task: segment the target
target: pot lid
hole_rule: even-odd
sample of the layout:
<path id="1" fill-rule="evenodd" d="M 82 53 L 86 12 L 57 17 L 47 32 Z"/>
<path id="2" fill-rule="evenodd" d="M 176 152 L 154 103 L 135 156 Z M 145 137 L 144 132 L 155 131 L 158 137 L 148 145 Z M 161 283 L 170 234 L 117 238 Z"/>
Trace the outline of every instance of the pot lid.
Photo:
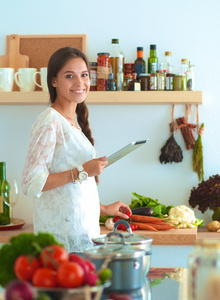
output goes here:
<path id="1" fill-rule="evenodd" d="M 116 232 L 117 228 L 119 224 L 124 224 L 127 228 L 130 231 L 128 232 L 119 233 L 123 235 L 124 241 L 125 244 L 134 245 L 144 245 L 149 244 L 149 248 L 150 247 L 153 240 L 152 238 L 144 236 L 145 235 L 135 234 L 133 233 L 128 222 L 124 220 L 120 220 L 115 223 L 113 232 Z M 100 244 L 100 245 L 105 243 L 105 240 L 107 235 L 105 234 L 104 234 L 92 239 L 95 244 Z M 121 243 L 121 238 L 117 235 L 111 235 L 113 236 L 109 237 L 108 242 L 110 244 L 116 244 Z"/>
<path id="2" fill-rule="evenodd" d="M 115 260 L 116 259 L 131 259 L 135 258 L 142 257 L 146 254 L 146 250 L 140 249 L 124 243 L 124 238 L 122 234 L 120 233 L 113 233 L 113 232 L 105 236 L 103 245 L 97 246 L 90 249 L 84 251 L 84 253 L 87 258 L 94 259 L 105 259 L 108 257 Z M 116 243 L 108 243 L 109 239 L 113 237 L 113 235 L 117 237 L 120 242 Z"/>

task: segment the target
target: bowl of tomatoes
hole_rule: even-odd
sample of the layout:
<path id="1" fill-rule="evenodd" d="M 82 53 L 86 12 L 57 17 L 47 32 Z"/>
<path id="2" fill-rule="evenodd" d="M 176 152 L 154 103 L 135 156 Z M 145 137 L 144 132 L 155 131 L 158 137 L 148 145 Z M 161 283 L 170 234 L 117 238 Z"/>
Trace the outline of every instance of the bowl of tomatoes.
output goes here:
<path id="1" fill-rule="evenodd" d="M 91 300 L 95 298 L 97 300 L 101 299 L 103 290 L 111 285 L 111 279 L 112 273 L 110 269 L 106 267 L 97 269 L 95 264 L 91 261 L 77 254 L 67 252 L 63 246 L 57 244 L 53 244 L 43 248 L 37 256 L 25 255 L 19 255 L 14 262 L 14 268 L 15 280 L 6 286 L 5 296 L 6 300 L 13 299 L 11 296 L 15 290 L 19 292 L 20 298 L 25 300 L 40 299 L 48 300 L 65 299 L 85 299 Z M 28 288 L 29 292 L 27 297 L 25 296 Z"/>

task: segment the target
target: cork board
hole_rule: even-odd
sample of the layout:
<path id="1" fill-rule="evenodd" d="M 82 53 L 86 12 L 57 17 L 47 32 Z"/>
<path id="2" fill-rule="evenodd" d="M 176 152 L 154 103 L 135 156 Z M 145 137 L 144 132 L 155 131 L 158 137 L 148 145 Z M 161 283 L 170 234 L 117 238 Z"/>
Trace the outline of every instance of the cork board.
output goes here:
<path id="1" fill-rule="evenodd" d="M 20 54 L 27 55 L 29 58 L 29 67 L 35 68 L 39 71 L 41 67 L 47 67 L 48 62 L 51 55 L 57 50 L 62 47 L 71 46 L 79 49 L 86 54 L 86 34 L 77 34 L 75 35 L 20 35 L 19 50 Z"/>

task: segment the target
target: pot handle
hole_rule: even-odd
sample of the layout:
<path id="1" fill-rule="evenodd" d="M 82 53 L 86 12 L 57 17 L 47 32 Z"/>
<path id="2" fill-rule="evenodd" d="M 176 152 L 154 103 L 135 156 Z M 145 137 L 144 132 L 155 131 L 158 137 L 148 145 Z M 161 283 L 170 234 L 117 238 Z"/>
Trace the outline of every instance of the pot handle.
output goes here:
<path id="1" fill-rule="evenodd" d="M 147 251 L 146 250 L 145 255 L 151 255 L 152 253 L 152 251 Z"/>
<path id="2" fill-rule="evenodd" d="M 108 234 L 105 239 L 105 245 L 104 243 L 105 247 L 108 241 L 108 237 L 109 238 L 114 235 L 115 236 L 119 236 L 120 237 L 122 241 L 121 244 L 125 244 L 124 237 L 121 233 L 113 232 L 112 232 Z"/>
<path id="3" fill-rule="evenodd" d="M 117 229 L 118 225 L 122 224 L 125 225 L 128 230 L 130 235 L 134 235 L 133 234 L 132 230 L 128 222 L 124 220 L 121 219 L 115 222 L 113 231 L 114 233 Z"/>

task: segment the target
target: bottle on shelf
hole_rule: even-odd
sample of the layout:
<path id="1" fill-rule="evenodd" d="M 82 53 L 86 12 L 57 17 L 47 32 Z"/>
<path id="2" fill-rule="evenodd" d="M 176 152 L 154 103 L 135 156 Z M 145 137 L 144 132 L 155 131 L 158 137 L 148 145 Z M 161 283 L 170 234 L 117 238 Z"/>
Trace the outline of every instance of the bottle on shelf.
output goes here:
<path id="1" fill-rule="evenodd" d="M 163 63 L 160 63 L 159 66 L 159 68 L 157 72 L 157 90 L 160 91 L 164 91 L 165 89 L 165 81 L 166 77 Z"/>
<path id="2" fill-rule="evenodd" d="M 148 58 L 148 72 L 149 74 L 154 73 L 156 73 L 158 69 L 158 58 L 156 52 L 156 45 L 154 44 L 152 45 L 150 45 L 150 56 Z"/>
<path id="3" fill-rule="evenodd" d="M 109 74 L 109 78 L 107 82 L 107 91 L 116 91 L 116 80 L 114 79 L 114 75 L 115 74 L 111 73 Z"/>
<path id="4" fill-rule="evenodd" d="M 119 45 L 119 39 L 112 39 L 112 41 L 110 53 L 110 72 L 113 73 L 114 77 L 114 80 L 116 80 L 117 87 L 117 91 L 122 91 L 123 87 L 124 75 L 124 54 Z"/>
<path id="5" fill-rule="evenodd" d="M 181 74 L 187 74 L 188 68 L 189 70 L 188 60 L 189 59 L 181 59 Z"/>
<path id="6" fill-rule="evenodd" d="M 194 65 L 192 65 L 189 61 L 189 67 L 186 75 L 187 79 L 187 90 L 190 91 L 195 91 L 195 84 L 194 69 Z"/>
<path id="7" fill-rule="evenodd" d="M 133 73 L 132 76 L 132 82 L 131 80 L 128 84 L 128 90 L 131 91 L 141 91 L 141 84 L 139 80 L 137 78 L 137 73 Z"/>
<path id="8" fill-rule="evenodd" d="M 6 179 L 6 163 L 4 162 L 0 162 L 0 225 L 6 225 L 10 224 L 11 220 L 11 212 L 10 208 L 6 203 L 6 202 L 10 203 L 10 186 Z M 4 192 L 1 191 L 4 190 Z"/>
<path id="9" fill-rule="evenodd" d="M 165 73 L 169 73 L 174 74 L 174 68 L 172 62 L 172 55 L 171 51 L 166 51 L 165 54 L 165 60 L 164 67 Z"/>
<path id="10" fill-rule="evenodd" d="M 139 75 L 142 73 L 145 73 L 146 64 L 144 59 L 143 58 L 143 47 L 137 47 L 137 58 L 134 63 L 134 71 L 137 75 L 137 79 L 139 79 Z"/>

